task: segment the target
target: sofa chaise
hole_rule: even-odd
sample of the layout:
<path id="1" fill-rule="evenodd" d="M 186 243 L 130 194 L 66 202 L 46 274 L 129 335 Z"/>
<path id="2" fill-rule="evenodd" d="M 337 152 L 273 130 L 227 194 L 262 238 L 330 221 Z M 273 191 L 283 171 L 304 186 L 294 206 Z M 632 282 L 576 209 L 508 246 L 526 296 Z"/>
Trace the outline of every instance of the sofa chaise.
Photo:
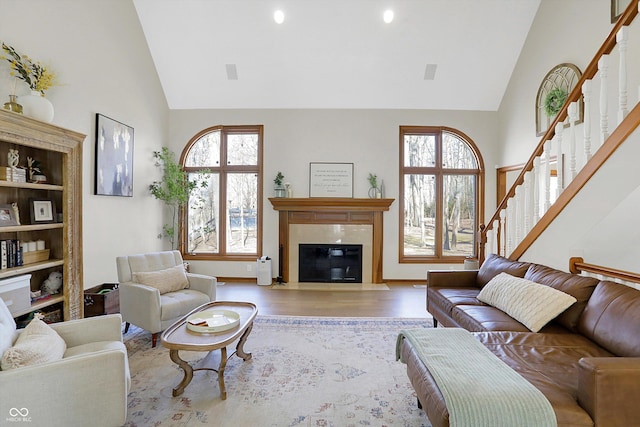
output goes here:
<path id="1" fill-rule="evenodd" d="M 428 275 L 427 296 L 427 310 L 433 315 L 435 324 L 467 330 L 496 356 L 542 392 L 553 408 L 558 426 L 566 427 L 573 426 L 640 426 L 640 290 L 621 284 L 567 273 L 538 264 L 513 261 L 491 254 L 478 270 L 450 271 L 430 271 Z M 536 332 L 498 308 L 478 300 L 482 288 L 501 272 L 554 288 L 574 297 L 576 302 Z M 406 363 L 408 375 L 417 395 L 419 405 L 423 407 L 433 427 L 449 426 L 450 415 L 445 400 L 434 378 L 409 341 L 401 340 L 399 351 L 401 360 Z"/>

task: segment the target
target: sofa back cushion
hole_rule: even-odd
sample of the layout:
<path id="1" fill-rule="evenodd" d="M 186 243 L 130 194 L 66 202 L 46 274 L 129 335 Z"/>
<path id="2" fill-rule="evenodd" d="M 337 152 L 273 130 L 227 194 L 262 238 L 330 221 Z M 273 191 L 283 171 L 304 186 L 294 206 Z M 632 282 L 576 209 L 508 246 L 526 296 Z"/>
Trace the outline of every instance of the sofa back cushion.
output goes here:
<path id="1" fill-rule="evenodd" d="M 14 343 L 18 335 L 16 328 L 16 324 L 8 308 L 2 299 L 0 297 L 0 358 Z"/>
<path id="2" fill-rule="evenodd" d="M 600 281 L 588 302 L 580 319 L 578 327 L 580 333 L 598 344 L 615 355 L 625 357 L 640 357 L 640 291 L 625 285 L 607 281 Z"/>
<path id="3" fill-rule="evenodd" d="M 481 288 L 485 286 L 489 281 L 502 272 L 510 274 L 511 276 L 523 278 L 531 263 L 513 261 L 495 254 L 490 254 L 482 264 L 478 272 L 476 280 L 477 285 Z"/>
<path id="4" fill-rule="evenodd" d="M 184 264 L 180 252 L 176 251 L 165 251 L 116 257 L 119 284 L 134 281 L 133 274 L 141 272 L 150 272 L 162 270 Z"/>
<path id="5" fill-rule="evenodd" d="M 594 278 L 568 273 L 545 266 L 537 264 L 531 264 L 524 277 L 529 280 L 552 287 L 576 298 L 577 302 L 557 317 L 554 321 L 567 328 L 575 332 L 581 315 L 599 280 Z"/>

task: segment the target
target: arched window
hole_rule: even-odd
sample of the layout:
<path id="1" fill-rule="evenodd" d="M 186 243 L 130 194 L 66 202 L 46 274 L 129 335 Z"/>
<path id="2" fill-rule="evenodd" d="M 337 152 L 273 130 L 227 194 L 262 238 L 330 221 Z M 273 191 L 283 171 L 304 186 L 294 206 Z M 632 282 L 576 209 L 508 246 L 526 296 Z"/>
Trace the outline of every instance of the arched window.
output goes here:
<path id="1" fill-rule="evenodd" d="M 459 262 L 468 257 L 476 255 L 476 237 L 483 210 L 483 196 L 484 166 L 478 149 L 470 139 L 457 130 L 443 127 L 420 127 L 400 126 L 400 200 L 401 204 L 399 258 L 400 262 Z"/>
<path id="2" fill-rule="evenodd" d="M 181 158 L 181 164 L 190 177 L 197 175 L 208 184 L 204 187 L 199 187 L 191 194 L 187 209 L 183 211 L 181 243 L 186 259 L 221 259 L 254 260 L 261 254 L 262 242 L 262 144 L 263 126 L 218 126 L 206 129 L 194 136 L 184 149 Z"/>

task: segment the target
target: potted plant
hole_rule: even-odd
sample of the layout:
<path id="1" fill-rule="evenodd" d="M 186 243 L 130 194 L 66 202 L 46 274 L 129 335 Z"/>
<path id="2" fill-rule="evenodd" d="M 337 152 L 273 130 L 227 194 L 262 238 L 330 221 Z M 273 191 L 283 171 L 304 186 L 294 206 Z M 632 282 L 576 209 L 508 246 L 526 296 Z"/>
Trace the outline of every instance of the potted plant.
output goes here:
<path id="1" fill-rule="evenodd" d="M 286 197 L 286 189 L 283 183 L 284 176 L 279 170 L 274 180 L 274 194 L 276 198 L 282 198 Z"/>
<path id="2" fill-rule="evenodd" d="M 368 177 L 369 185 L 370 183 L 370 188 L 368 194 L 370 198 L 381 198 L 381 191 L 378 187 L 377 180 L 377 175 L 369 173 Z"/>
<path id="3" fill-rule="evenodd" d="M 162 147 L 161 151 L 155 151 L 153 154 L 157 166 L 163 168 L 163 175 L 161 180 L 155 181 L 149 185 L 149 189 L 152 195 L 157 199 L 162 200 L 169 209 L 171 221 L 163 225 L 163 235 L 169 239 L 172 249 L 175 249 L 176 237 L 176 232 L 178 224 L 178 213 L 188 202 L 191 194 L 194 189 L 207 187 L 207 180 L 200 174 L 197 179 L 190 180 L 188 175 L 176 161 L 174 153 L 170 151 L 167 147 Z M 208 172 L 204 170 L 199 172 L 201 174 Z"/>

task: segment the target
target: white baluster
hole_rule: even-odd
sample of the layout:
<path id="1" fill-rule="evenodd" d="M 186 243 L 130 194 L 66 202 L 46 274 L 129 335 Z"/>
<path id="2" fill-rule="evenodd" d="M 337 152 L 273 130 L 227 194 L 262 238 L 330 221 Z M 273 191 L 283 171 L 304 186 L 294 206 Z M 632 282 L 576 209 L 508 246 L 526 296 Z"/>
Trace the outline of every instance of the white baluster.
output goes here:
<path id="1" fill-rule="evenodd" d="M 584 103 L 584 121 L 583 125 L 584 137 L 584 142 L 585 162 L 588 162 L 592 158 L 591 149 L 591 104 L 592 82 L 591 80 L 585 80 L 582 86 L 583 99 Z"/>
<path id="2" fill-rule="evenodd" d="M 512 251 L 514 246 L 515 228 L 515 220 L 514 207 L 515 201 L 513 197 L 508 200 L 507 205 L 507 215 L 506 219 L 507 223 L 507 245 L 505 253 L 505 256 L 509 256 Z"/>
<path id="3" fill-rule="evenodd" d="M 571 180 L 575 179 L 577 174 L 576 163 L 576 139 L 575 124 L 578 119 L 578 102 L 571 102 L 568 108 L 568 112 L 570 125 L 570 158 L 569 165 Z M 563 183 L 565 188 L 568 184 Z"/>
<path id="4" fill-rule="evenodd" d="M 540 217 L 540 179 L 541 163 L 541 159 L 539 155 L 534 158 L 533 175 L 533 206 L 533 226 L 539 221 Z"/>
<path id="5" fill-rule="evenodd" d="M 500 220 L 500 239 L 498 243 L 499 245 L 499 252 L 501 255 L 506 256 L 506 209 L 502 209 L 499 214 Z"/>
<path id="6" fill-rule="evenodd" d="M 498 232 L 500 225 L 500 224 L 499 220 L 494 220 L 493 224 L 492 235 L 492 240 L 490 248 L 492 254 L 500 254 L 499 242 L 498 242 L 497 238 L 499 234 Z"/>
<path id="7" fill-rule="evenodd" d="M 607 100 L 608 92 L 607 88 L 608 80 L 609 56 L 608 54 L 602 55 L 598 62 L 598 67 L 600 75 L 600 125 L 601 145 L 605 142 L 609 135 L 608 130 L 608 98 Z"/>
<path id="8" fill-rule="evenodd" d="M 628 41 L 628 26 L 622 26 L 616 35 L 616 39 L 619 51 L 619 101 L 618 120 L 618 124 L 622 122 L 628 113 L 627 104 L 627 65 L 626 56 Z"/>
<path id="9" fill-rule="evenodd" d="M 550 161 L 551 141 L 547 140 L 544 144 L 545 171 L 544 174 L 545 184 L 544 195 L 545 193 L 544 212 L 546 213 L 550 207 L 550 175 L 551 171 L 550 166 Z"/>
<path id="10" fill-rule="evenodd" d="M 523 227 L 525 237 L 528 234 L 532 227 L 531 222 L 533 214 L 532 184 L 531 181 L 532 174 L 531 170 L 524 173 L 524 193 L 523 208 L 524 210 Z"/>
<path id="11" fill-rule="evenodd" d="M 524 210 L 523 189 L 523 185 L 518 185 L 515 190 L 516 214 L 516 232 L 515 236 L 516 242 L 516 246 L 521 242 L 524 236 Z"/>
<path id="12" fill-rule="evenodd" d="M 556 191 L 556 200 L 561 193 L 563 189 L 563 152 L 562 145 L 563 139 L 564 123 L 557 123 L 555 129 L 555 138 L 557 142 L 556 153 L 557 184 Z"/>

